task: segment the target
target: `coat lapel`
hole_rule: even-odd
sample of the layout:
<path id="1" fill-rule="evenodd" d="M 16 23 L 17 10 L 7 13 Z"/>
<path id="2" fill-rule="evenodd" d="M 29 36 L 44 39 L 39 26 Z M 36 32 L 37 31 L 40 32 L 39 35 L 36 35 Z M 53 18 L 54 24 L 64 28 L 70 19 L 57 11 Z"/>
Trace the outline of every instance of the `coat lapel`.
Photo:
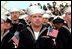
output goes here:
<path id="1" fill-rule="evenodd" d="M 35 36 L 31 28 L 29 27 L 26 28 L 31 32 L 31 33 L 34 39 L 35 39 Z"/>
<path id="2" fill-rule="evenodd" d="M 45 27 L 40 31 L 39 36 L 48 28 Z"/>
<path id="3" fill-rule="evenodd" d="M 42 26 L 41 30 L 40 30 L 38 38 L 39 38 L 39 36 L 48 28 L 43 26 Z M 26 28 L 31 32 L 31 33 L 34 39 L 35 39 L 35 36 L 33 31 L 31 27 L 32 26 Z"/>

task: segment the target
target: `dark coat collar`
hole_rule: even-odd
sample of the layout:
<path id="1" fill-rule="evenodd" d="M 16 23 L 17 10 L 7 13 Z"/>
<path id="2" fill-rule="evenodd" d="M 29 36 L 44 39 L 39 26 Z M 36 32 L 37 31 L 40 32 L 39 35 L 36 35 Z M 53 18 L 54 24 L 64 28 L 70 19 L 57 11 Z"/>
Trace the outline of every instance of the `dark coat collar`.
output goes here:
<path id="1" fill-rule="evenodd" d="M 39 36 L 48 28 L 44 25 L 42 25 L 42 27 L 39 33 Z M 31 32 L 31 33 L 35 40 L 34 30 L 33 32 L 33 30 L 31 26 L 31 25 L 26 28 Z"/>

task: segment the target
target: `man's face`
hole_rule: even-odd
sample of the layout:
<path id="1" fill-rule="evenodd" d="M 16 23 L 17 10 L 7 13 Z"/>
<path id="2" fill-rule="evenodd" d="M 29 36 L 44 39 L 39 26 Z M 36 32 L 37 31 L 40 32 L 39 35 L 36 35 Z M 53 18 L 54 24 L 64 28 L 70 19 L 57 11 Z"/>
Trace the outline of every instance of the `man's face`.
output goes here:
<path id="1" fill-rule="evenodd" d="M 15 12 L 11 12 L 11 16 L 12 20 L 16 20 L 19 19 L 20 13 L 21 12 L 16 11 Z"/>
<path id="2" fill-rule="evenodd" d="M 38 13 L 33 15 L 29 18 L 31 18 L 31 22 L 34 26 L 38 26 L 42 25 L 43 21 L 42 15 Z"/>
<path id="3" fill-rule="evenodd" d="M 66 12 L 65 20 L 71 22 L 71 13 L 69 11 L 67 14 Z"/>
<path id="4" fill-rule="evenodd" d="M 60 28 L 61 28 L 63 24 L 64 23 L 58 23 L 53 25 L 55 26 L 53 27 Z"/>
<path id="5" fill-rule="evenodd" d="M 11 24 L 6 22 L 3 24 L 5 25 L 4 28 L 6 29 L 10 29 L 11 28 Z"/>
<path id="6" fill-rule="evenodd" d="M 48 18 L 43 18 L 45 24 L 46 23 L 47 24 L 49 20 Z"/>

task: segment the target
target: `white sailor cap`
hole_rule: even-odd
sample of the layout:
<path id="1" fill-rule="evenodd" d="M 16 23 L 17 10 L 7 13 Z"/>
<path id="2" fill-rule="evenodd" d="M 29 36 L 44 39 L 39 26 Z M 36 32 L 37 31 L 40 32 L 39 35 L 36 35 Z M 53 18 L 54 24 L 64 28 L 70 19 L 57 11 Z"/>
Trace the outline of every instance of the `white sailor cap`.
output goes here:
<path id="1" fill-rule="evenodd" d="M 22 15 L 18 18 L 21 19 L 27 20 L 28 15 L 26 14 Z"/>
<path id="2" fill-rule="evenodd" d="M 2 15 L 1 14 L 1 19 L 5 21 L 7 20 L 8 16 Z"/>
<path id="3" fill-rule="evenodd" d="M 58 16 L 62 19 L 64 19 L 64 17 L 62 16 Z"/>
<path id="4" fill-rule="evenodd" d="M 71 14 L 71 6 L 70 6 L 66 8 L 65 7 L 64 13 L 66 13 L 70 12 Z"/>
<path id="5" fill-rule="evenodd" d="M 54 19 L 61 18 L 59 19 L 63 19 L 63 17 L 61 16 L 55 16 Z"/>
<path id="6" fill-rule="evenodd" d="M 54 19 L 58 18 L 58 16 L 55 16 Z"/>
<path id="7" fill-rule="evenodd" d="M 37 13 L 44 14 L 45 12 L 45 11 L 37 6 L 29 6 L 31 7 L 27 8 L 27 13 L 28 15 L 32 15 Z"/>
<path id="8" fill-rule="evenodd" d="M 3 14 L 8 15 L 9 15 L 11 14 L 7 11 Z"/>
<path id="9" fill-rule="evenodd" d="M 19 9 L 15 8 L 11 9 L 10 8 L 10 12 L 21 11 Z"/>
<path id="10" fill-rule="evenodd" d="M 45 18 L 50 18 L 51 15 L 50 15 L 46 13 L 45 14 L 44 13 L 42 17 Z"/>
<path id="11" fill-rule="evenodd" d="M 10 16 L 9 14 L 8 19 L 11 20 L 11 15 Z"/>

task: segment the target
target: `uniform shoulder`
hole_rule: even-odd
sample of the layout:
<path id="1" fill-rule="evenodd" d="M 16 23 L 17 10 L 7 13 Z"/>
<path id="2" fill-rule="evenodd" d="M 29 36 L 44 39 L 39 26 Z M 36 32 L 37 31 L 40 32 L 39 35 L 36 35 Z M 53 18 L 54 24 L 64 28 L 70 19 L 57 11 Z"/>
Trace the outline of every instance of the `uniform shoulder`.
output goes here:
<path id="1" fill-rule="evenodd" d="M 29 25 L 26 25 L 26 27 L 25 25 L 21 31 L 22 32 L 27 30 L 27 27 L 29 27 Z"/>

